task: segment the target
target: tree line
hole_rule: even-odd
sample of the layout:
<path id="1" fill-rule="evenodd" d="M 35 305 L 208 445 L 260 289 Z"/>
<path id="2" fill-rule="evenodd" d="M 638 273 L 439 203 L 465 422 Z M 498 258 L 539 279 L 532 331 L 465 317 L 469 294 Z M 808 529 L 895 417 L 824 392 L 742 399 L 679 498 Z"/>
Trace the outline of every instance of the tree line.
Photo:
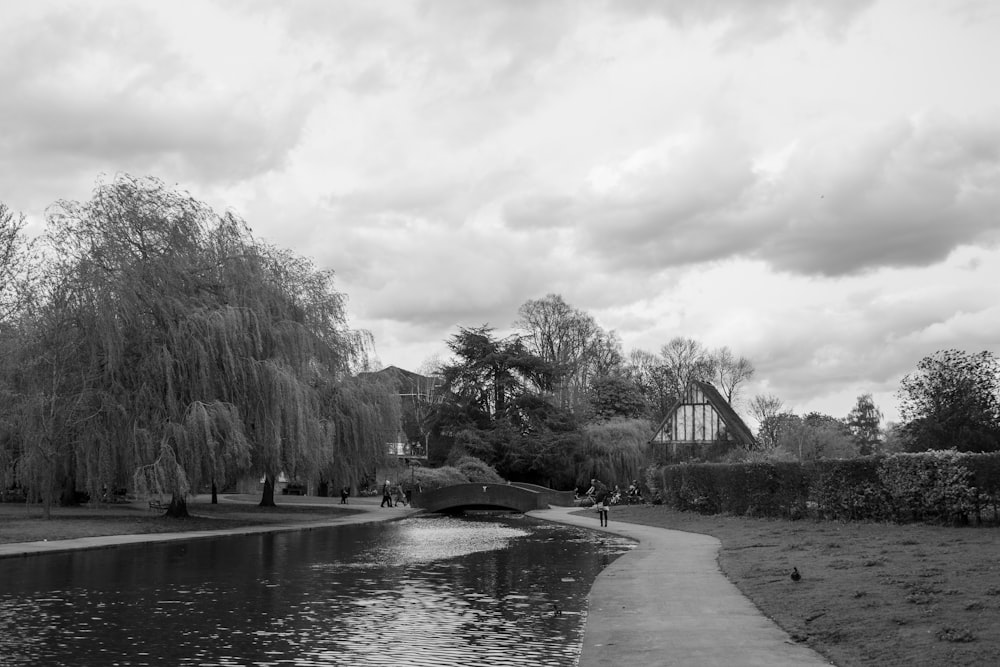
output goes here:
<path id="1" fill-rule="evenodd" d="M 955 350 L 940 351 L 920 361 L 916 371 L 903 378 L 899 390 L 902 424 L 883 424 L 883 414 L 870 393 L 861 394 L 845 417 L 813 412 L 800 416 L 786 409 L 781 399 L 769 393 L 746 399 L 741 394 L 756 372 L 751 361 L 726 347 L 710 350 L 694 339 L 676 336 L 654 353 L 639 349 L 624 353 L 616 332 L 603 330 L 592 316 L 567 304 L 558 294 L 523 303 L 510 336 L 500 337 L 491 326 L 462 327 L 446 342 L 452 359 L 437 369 L 444 381 L 444 399 L 429 415 L 431 430 L 455 447 L 450 456 L 472 455 L 487 461 L 507 477 L 543 483 L 579 484 L 604 471 L 608 480 L 627 480 L 649 462 L 645 445 L 656 427 L 693 379 L 712 383 L 730 404 L 745 408 L 758 422 L 755 448 L 728 452 L 727 461 L 843 459 L 888 452 L 951 449 L 962 451 L 995 451 L 1000 449 L 1000 377 L 996 358 L 989 352 L 970 354 Z"/>
<path id="2" fill-rule="evenodd" d="M 46 505 L 71 501 L 79 489 L 96 498 L 121 488 L 170 495 L 172 515 L 185 515 L 187 492 L 223 488 L 248 475 L 264 479 L 261 504 L 272 504 L 277 474 L 329 484 L 357 483 L 387 458 L 386 448 L 404 421 L 396 387 L 368 371 L 373 347 L 369 334 L 350 328 L 331 271 L 318 269 L 310 260 L 255 238 L 246 223 L 232 213 L 221 213 L 156 179 L 121 176 L 97 185 L 89 202 L 58 201 L 46 211 L 46 231 L 35 240 L 25 237 L 25 219 L 0 203 L 0 483 L 28 489 Z M 597 477 L 616 483 L 639 478 L 649 461 L 647 443 L 653 431 L 692 380 L 711 382 L 732 405 L 745 405 L 758 421 L 758 448 L 730 456 L 797 459 L 844 458 L 883 451 L 955 448 L 964 451 L 1000 450 L 997 359 L 990 353 L 940 352 L 924 359 L 900 384 L 902 423 L 886 428 L 870 394 L 863 394 L 846 417 L 790 413 L 774 395 L 742 396 L 756 370 L 750 360 L 725 347 L 710 350 L 694 339 L 676 336 L 654 352 L 638 349 L 625 353 L 617 333 L 603 329 L 592 316 L 551 294 L 521 304 L 510 336 L 501 336 L 489 325 L 462 327 L 445 342 L 451 358 L 432 370 L 442 378 L 441 399 L 421 411 L 419 430 L 437 438 L 436 463 L 474 455 L 508 478 L 567 488 Z"/>
<path id="3" fill-rule="evenodd" d="M 862 456 L 881 453 L 951 450 L 962 452 L 985 452 L 1000 451 L 1000 364 L 994 354 L 988 351 L 973 353 L 951 349 L 938 351 L 921 359 L 915 371 L 904 376 L 896 393 L 899 403 L 901 422 L 882 424 L 883 413 L 875 404 L 871 394 L 862 394 L 846 417 L 838 418 L 815 412 L 800 416 L 785 410 L 782 401 L 774 395 L 756 395 L 750 404 L 750 410 L 760 424 L 757 436 L 760 451 L 755 455 L 769 458 L 804 461 Z"/>
<path id="4" fill-rule="evenodd" d="M 446 341 L 451 358 L 433 370 L 443 379 L 442 400 L 428 413 L 429 431 L 442 443 L 437 450 L 442 462 L 472 455 L 494 466 L 504 477 L 564 488 L 583 485 L 592 477 L 623 483 L 640 477 L 648 462 L 647 443 L 654 429 L 692 380 L 707 380 L 718 386 L 728 401 L 735 401 L 754 372 L 752 362 L 724 347 L 712 351 L 693 339 L 676 336 L 654 353 L 639 349 L 625 353 L 616 332 L 603 329 L 591 315 L 566 303 L 558 294 L 522 303 L 510 335 L 501 337 L 492 326 L 462 327 Z"/>
<path id="5" fill-rule="evenodd" d="M 49 509 L 55 500 L 70 501 L 79 489 L 96 499 L 121 488 L 170 495 L 170 514 L 185 516 L 187 492 L 222 488 L 247 475 L 264 478 L 261 504 L 273 504 L 274 481 L 280 472 L 303 479 L 355 480 L 382 460 L 399 418 L 399 401 L 392 388 L 354 375 L 372 351 L 370 337 L 347 326 L 343 295 L 334 289 L 332 272 L 316 268 L 310 260 L 256 239 L 247 225 L 232 213 L 219 214 L 187 194 L 154 179 L 121 176 L 97 185 L 89 202 L 58 201 L 46 211 L 46 230 L 37 240 L 24 236 L 25 219 L 0 204 L 0 473 L 5 488 L 14 484 L 28 490 Z"/>

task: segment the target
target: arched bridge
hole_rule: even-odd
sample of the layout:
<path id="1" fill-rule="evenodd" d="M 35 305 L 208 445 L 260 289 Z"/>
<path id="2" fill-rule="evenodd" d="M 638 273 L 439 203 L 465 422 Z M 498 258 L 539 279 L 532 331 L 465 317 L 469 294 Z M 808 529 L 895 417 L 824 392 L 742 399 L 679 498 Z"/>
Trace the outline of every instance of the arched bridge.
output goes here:
<path id="1" fill-rule="evenodd" d="M 572 504 L 573 492 L 561 492 L 534 485 L 513 483 L 470 483 L 450 486 L 415 494 L 412 498 L 412 506 L 431 512 L 450 512 L 468 509 L 496 509 L 523 512 L 547 508 L 550 504 L 567 506 Z"/>

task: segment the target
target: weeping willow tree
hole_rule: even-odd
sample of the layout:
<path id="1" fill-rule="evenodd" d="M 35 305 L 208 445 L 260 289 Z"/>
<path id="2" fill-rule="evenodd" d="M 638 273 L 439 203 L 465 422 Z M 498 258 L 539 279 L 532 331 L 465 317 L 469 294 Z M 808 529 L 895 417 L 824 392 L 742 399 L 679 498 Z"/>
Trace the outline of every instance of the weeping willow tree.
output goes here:
<path id="1" fill-rule="evenodd" d="M 49 518 L 52 505 L 62 490 L 62 502 L 76 500 L 71 484 L 65 484 L 71 477 L 68 467 L 70 456 L 69 438 L 76 424 L 87 418 L 88 375 L 80 363 L 81 351 L 74 313 L 78 295 L 74 285 L 62 283 L 40 271 L 41 261 L 35 253 L 36 242 L 23 236 L 24 217 L 16 218 L 0 203 L 0 466 L 3 470 L 4 488 L 13 484 L 30 491 L 30 499 L 42 501 L 45 516 Z"/>
<path id="2" fill-rule="evenodd" d="M 6 376 L 14 397 L 11 415 L 11 441 L 16 450 L 13 460 L 14 479 L 21 487 L 32 491 L 34 499 L 42 501 L 46 519 L 57 496 L 64 504 L 75 502 L 75 484 L 72 466 L 72 440 L 77 429 L 92 417 L 93 382 L 83 358 L 82 338 L 73 314 L 76 296 L 72 289 L 55 282 L 47 281 L 40 288 L 46 292 L 44 301 L 22 320 L 18 328 L 19 344 L 11 350 L 16 370 Z"/>
<path id="3" fill-rule="evenodd" d="M 324 398 L 333 409 L 328 425 L 335 438 L 335 453 L 322 471 L 322 479 L 334 482 L 341 486 L 355 486 L 375 467 L 384 463 L 387 452 L 387 443 L 395 441 L 397 431 L 402 418 L 401 402 L 397 393 L 398 389 L 390 378 L 368 375 L 349 378 L 327 387 Z"/>
<path id="4" fill-rule="evenodd" d="M 360 466 L 385 454 L 380 420 L 367 416 L 354 423 L 365 436 L 347 439 L 338 429 L 346 426 L 342 414 L 362 414 L 370 408 L 351 401 L 373 401 L 375 413 L 389 419 L 392 411 L 372 393 L 348 391 L 331 392 L 365 356 L 368 339 L 346 327 L 343 295 L 333 289 L 332 272 L 317 270 L 310 261 L 257 241 L 243 222 L 231 214 L 218 215 L 198 201 L 155 180 L 122 176 L 98 185 L 90 202 L 59 201 L 48 210 L 49 273 L 72 297 L 57 312 L 73 326 L 38 320 L 45 333 L 65 335 L 72 363 L 61 369 L 42 365 L 24 378 L 49 412 L 36 411 L 42 418 L 22 423 L 20 438 L 35 443 L 42 435 L 59 444 L 46 462 L 40 449 L 31 470 L 76 478 L 92 494 L 132 484 L 141 492 L 170 495 L 169 516 L 186 516 L 187 492 L 232 481 L 241 474 L 262 475 L 266 481 L 261 503 L 273 505 L 274 478 L 282 471 L 296 477 L 313 477 L 335 465 Z M 47 370 L 65 382 L 59 389 L 45 389 Z"/>
<path id="5" fill-rule="evenodd" d="M 647 463 L 647 443 L 651 435 L 648 421 L 640 419 L 620 419 L 593 423 L 583 429 L 583 442 L 577 454 L 576 468 L 577 486 L 588 487 L 590 479 L 598 479 L 610 485 L 617 484 L 626 484 L 632 480 L 639 478 Z"/>
<path id="6" fill-rule="evenodd" d="M 17 283 L 19 267 L 25 258 L 23 229 L 25 224 L 23 216 L 18 215 L 0 201 L 0 485 L 0 489 L 7 489 L 14 481 L 14 463 L 19 453 L 19 447 L 12 422 L 14 395 L 10 377 L 16 368 L 14 361 L 16 335 L 15 316 L 20 298 Z"/>

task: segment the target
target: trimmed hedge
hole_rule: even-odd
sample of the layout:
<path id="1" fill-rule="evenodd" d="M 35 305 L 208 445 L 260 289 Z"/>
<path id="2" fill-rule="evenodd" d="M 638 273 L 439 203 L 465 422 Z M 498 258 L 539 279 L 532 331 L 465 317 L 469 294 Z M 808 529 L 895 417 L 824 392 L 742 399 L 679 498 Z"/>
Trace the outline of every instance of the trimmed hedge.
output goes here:
<path id="1" fill-rule="evenodd" d="M 862 520 L 909 522 L 967 523 L 973 515 L 979 523 L 986 517 L 997 521 L 1000 496 L 1000 453 L 960 453 L 953 450 L 871 456 L 845 460 L 825 460 L 802 464 L 795 462 L 705 463 L 669 465 L 649 470 L 647 481 L 667 504 L 679 510 L 794 519 L 810 516 L 822 519 L 851 521 Z"/>

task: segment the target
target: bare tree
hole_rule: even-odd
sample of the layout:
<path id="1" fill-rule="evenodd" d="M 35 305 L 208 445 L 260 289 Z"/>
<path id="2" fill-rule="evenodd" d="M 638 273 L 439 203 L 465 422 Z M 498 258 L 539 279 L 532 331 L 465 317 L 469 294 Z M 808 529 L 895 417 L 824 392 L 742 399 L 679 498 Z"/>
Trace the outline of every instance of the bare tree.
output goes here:
<path id="1" fill-rule="evenodd" d="M 0 201 L 0 326 L 9 322 L 12 317 L 23 308 L 29 295 L 32 274 L 34 242 L 24 235 L 25 219 L 23 215 L 15 213 Z"/>
<path id="2" fill-rule="evenodd" d="M 671 391 L 675 397 L 680 396 L 693 380 L 711 381 L 715 373 L 715 360 L 702 344 L 693 339 L 681 337 L 675 337 L 660 349 L 660 361 L 672 386 Z"/>
<path id="3" fill-rule="evenodd" d="M 783 403 L 778 397 L 769 394 L 755 396 L 750 403 L 750 413 L 758 423 L 758 433 L 757 440 L 766 450 L 777 446 L 780 433 L 780 424 L 778 418 L 782 413 Z"/>
<path id="4" fill-rule="evenodd" d="M 753 365 L 745 356 L 736 357 L 728 347 L 724 346 L 715 351 L 712 355 L 714 364 L 715 374 L 714 378 L 718 388 L 731 406 L 738 400 L 738 396 L 743 384 L 751 379 L 756 371 Z"/>
<path id="5" fill-rule="evenodd" d="M 639 390 L 652 410 L 652 421 L 659 421 L 664 416 L 676 397 L 672 392 L 672 384 L 668 382 L 667 375 L 658 357 L 654 354 L 642 349 L 633 349 L 629 354 L 624 366 L 624 376 L 632 382 Z"/>
<path id="6" fill-rule="evenodd" d="M 589 314 L 569 306 L 559 295 L 549 294 L 544 298 L 525 302 L 519 309 L 519 318 L 514 325 L 525 332 L 525 342 L 529 350 L 556 369 L 557 379 L 553 388 L 557 403 L 565 409 L 576 410 L 584 403 L 590 382 L 621 362 L 620 344 L 614 333 L 606 333 Z"/>

